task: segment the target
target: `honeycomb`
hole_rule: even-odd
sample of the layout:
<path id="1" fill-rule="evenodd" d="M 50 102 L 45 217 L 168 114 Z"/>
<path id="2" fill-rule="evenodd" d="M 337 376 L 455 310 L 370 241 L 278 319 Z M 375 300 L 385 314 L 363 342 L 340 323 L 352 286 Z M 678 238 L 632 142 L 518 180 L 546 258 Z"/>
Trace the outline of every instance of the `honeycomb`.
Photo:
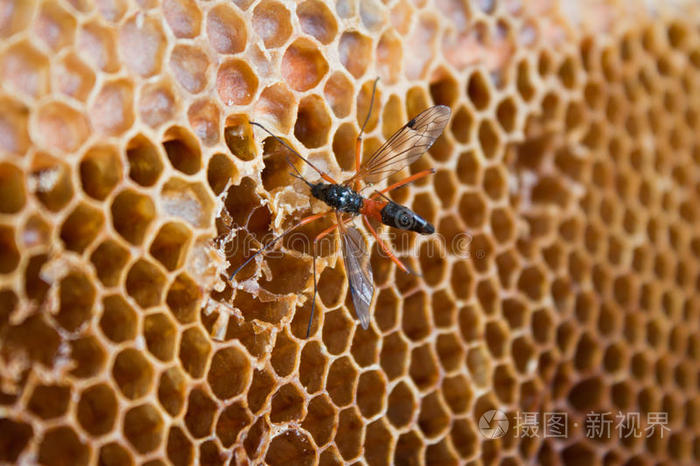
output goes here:
<path id="1" fill-rule="evenodd" d="M 700 460 L 700 211 L 700 11 L 692 2 L 380 0 L 230 0 L 1 0 L 0 13 L 0 463 L 58 465 L 265 464 L 697 464 Z M 354 142 L 368 109 L 374 77 L 381 78 L 364 142 L 365 157 L 414 114 L 436 103 L 451 106 L 453 118 L 441 139 L 403 175 L 433 167 L 437 173 L 391 194 L 437 226 L 436 236 L 381 232 L 421 278 L 401 273 L 367 234 L 377 291 L 370 329 L 362 331 L 355 317 L 336 240 L 325 243 L 318 263 L 320 296 L 309 339 L 305 337 L 312 292 L 310 240 L 329 223 L 308 224 L 228 281 L 226 277 L 269 237 L 322 208 L 289 173 L 284 146 L 247 124 L 250 118 L 262 123 L 337 179 L 352 175 Z M 649 436 L 589 438 L 582 422 L 590 412 L 666 412 L 668 430 Z M 567 437 L 522 436 L 512 428 L 501 438 L 487 438 L 480 430 L 480 418 L 489 410 L 503 411 L 512 422 L 520 412 L 568 414 Z M 316 175 L 300 163 L 295 166 L 314 181 Z"/>

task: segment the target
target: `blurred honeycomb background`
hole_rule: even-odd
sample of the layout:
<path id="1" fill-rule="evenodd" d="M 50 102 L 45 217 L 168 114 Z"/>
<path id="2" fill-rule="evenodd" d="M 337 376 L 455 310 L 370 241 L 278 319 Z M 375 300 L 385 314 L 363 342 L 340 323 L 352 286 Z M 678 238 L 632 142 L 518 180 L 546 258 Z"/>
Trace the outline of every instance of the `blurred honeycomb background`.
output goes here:
<path id="1" fill-rule="evenodd" d="M 695 2 L 462 0 L 259 0 L 0 0 L 0 462 L 49 465 L 270 464 L 697 464 L 700 460 L 700 211 L 700 15 Z M 312 287 L 310 250 L 304 235 L 288 238 L 279 250 L 243 269 L 232 286 L 225 278 L 265 238 L 320 208 L 288 173 L 283 147 L 246 123 L 250 117 L 263 123 L 336 178 L 351 175 L 354 144 L 375 77 L 381 77 L 365 143 L 366 155 L 417 112 L 434 104 L 450 105 L 454 114 L 442 138 L 409 170 L 436 169 L 435 175 L 393 194 L 437 226 L 434 237 L 394 236 L 392 242 L 402 258 L 424 275 L 421 279 L 399 272 L 370 240 L 377 295 L 371 327 L 363 332 L 354 317 L 339 252 L 330 246 L 321 256 L 318 309 L 309 340 L 305 337 Z M 493 408 L 513 418 L 521 412 L 567 412 L 568 438 L 520 438 L 512 427 L 506 436 L 491 441 L 478 432 L 479 417 Z M 621 411 L 645 413 L 668 412 L 665 436 L 589 439 L 582 423 L 587 413 Z M 301 229 L 310 236 L 328 224 Z"/>

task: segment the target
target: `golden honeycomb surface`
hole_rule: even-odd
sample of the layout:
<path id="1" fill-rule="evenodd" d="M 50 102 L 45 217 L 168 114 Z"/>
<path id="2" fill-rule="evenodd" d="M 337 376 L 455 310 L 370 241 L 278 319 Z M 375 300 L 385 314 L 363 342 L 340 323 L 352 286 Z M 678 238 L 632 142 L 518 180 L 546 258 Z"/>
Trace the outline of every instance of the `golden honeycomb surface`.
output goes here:
<path id="1" fill-rule="evenodd" d="M 698 464 L 700 455 L 700 9 L 693 2 L 464 0 L 230 0 L 0 0 L 0 463 L 60 465 L 261 464 Z M 368 109 L 374 78 L 381 78 L 364 140 L 365 157 L 413 115 L 433 104 L 449 105 L 453 116 L 441 139 L 403 175 L 434 167 L 437 173 L 391 194 L 436 225 L 437 235 L 419 237 L 382 230 L 402 259 L 423 275 L 419 278 L 398 271 L 368 234 L 376 294 L 370 327 L 363 331 L 354 315 L 342 261 L 332 240 L 318 260 L 319 294 L 310 337 L 305 336 L 312 305 L 311 238 L 330 223 L 306 226 L 242 270 L 232 283 L 225 278 L 265 240 L 321 207 L 289 173 L 284 146 L 247 123 L 258 120 L 336 179 L 352 175 L 354 142 Z M 499 439 L 480 432 L 480 417 L 494 409 L 513 421 L 522 413 L 564 412 L 568 415 L 567 437 L 523 436 L 512 427 Z M 666 413 L 665 434 L 591 439 L 583 424 L 588 413 L 638 412 L 646 428 L 649 413 Z M 314 181 L 315 173 L 295 160 L 295 166 Z"/>

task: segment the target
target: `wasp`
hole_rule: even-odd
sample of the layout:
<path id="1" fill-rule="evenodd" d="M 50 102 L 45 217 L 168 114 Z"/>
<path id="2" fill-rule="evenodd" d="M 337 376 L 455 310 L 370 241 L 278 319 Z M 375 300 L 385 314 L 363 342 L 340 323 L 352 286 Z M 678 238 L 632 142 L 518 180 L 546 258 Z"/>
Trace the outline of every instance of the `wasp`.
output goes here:
<path id="1" fill-rule="evenodd" d="M 272 239 L 240 265 L 230 276 L 230 281 L 254 258 L 268 249 L 292 230 L 331 214 L 335 215 L 336 222 L 315 237 L 313 247 L 313 272 L 314 288 L 311 313 L 306 334 L 308 339 L 314 315 L 317 290 L 316 260 L 318 242 L 337 229 L 341 239 L 343 257 L 354 309 L 363 328 L 369 327 L 370 309 L 374 293 L 374 286 L 368 251 L 361 233 L 350 222 L 359 215 L 381 249 L 400 269 L 407 273 L 416 274 L 400 261 L 378 234 L 369 219 L 391 227 L 426 235 L 432 234 L 436 231 L 432 224 L 410 209 L 389 199 L 386 194 L 435 172 L 434 169 L 426 169 L 374 192 L 367 197 L 362 194 L 363 189 L 381 181 L 409 166 L 428 150 L 442 133 L 448 122 L 451 114 L 450 108 L 443 105 L 436 105 L 425 110 L 411 119 L 398 130 L 365 161 L 361 163 L 362 136 L 371 115 L 378 78 L 374 83 L 367 116 L 357 137 L 355 147 L 355 173 L 343 182 L 338 182 L 260 124 L 252 121 L 248 123 L 260 128 L 275 139 L 319 174 L 321 179 L 315 183 L 310 182 L 302 176 L 298 169 L 287 159 L 294 171 L 293 176 L 300 179 L 309 187 L 311 196 L 325 203 L 330 209 L 324 212 L 307 216 Z"/>

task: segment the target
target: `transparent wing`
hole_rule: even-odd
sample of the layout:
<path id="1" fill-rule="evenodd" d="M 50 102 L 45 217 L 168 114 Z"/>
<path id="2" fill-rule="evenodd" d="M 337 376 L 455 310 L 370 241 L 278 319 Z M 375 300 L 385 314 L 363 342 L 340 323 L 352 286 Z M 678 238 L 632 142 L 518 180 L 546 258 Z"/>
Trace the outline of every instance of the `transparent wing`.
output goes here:
<path id="1" fill-rule="evenodd" d="M 374 292 L 373 278 L 370 265 L 370 258 L 363 238 L 359 231 L 352 226 L 345 226 L 342 222 L 342 220 L 338 214 L 338 224 L 342 240 L 343 256 L 351 294 L 354 307 L 361 324 L 364 329 L 368 328 L 370 317 L 370 308 Z"/>
<path id="2" fill-rule="evenodd" d="M 350 180 L 360 179 L 369 184 L 374 184 L 410 165 L 432 146 L 435 141 L 442 133 L 449 120 L 451 112 L 449 107 L 442 105 L 438 105 L 427 109 L 412 119 L 396 132 L 361 166 L 359 171 Z"/>

